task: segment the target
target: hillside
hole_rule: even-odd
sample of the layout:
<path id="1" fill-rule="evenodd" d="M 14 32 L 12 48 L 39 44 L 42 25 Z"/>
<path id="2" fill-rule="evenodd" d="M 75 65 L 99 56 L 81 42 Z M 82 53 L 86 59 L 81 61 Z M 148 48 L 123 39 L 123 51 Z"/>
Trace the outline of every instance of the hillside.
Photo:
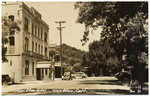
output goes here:
<path id="1" fill-rule="evenodd" d="M 63 58 L 61 59 L 64 61 L 68 64 L 72 66 L 77 63 L 81 63 L 82 61 L 83 53 L 84 55 L 85 51 L 80 51 L 82 50 L 77 49 L 74 47 L 72 47 L 66 44 L 63 44 L 62 47 Z M 57 46 L 56 48 L 56 52 L 60 52 L 60 46 Z"/>

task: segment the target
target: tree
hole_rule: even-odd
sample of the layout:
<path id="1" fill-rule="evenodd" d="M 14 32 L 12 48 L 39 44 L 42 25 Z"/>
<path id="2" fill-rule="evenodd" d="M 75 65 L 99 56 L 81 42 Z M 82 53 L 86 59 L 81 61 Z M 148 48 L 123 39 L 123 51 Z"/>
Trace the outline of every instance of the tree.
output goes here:
<path id="1" fill-rule="evenodd" d="M 127 59 L 125 64 L 134 66 L 134 71 L 133 75 L 135 79 L 141 79 L 137 74 L 137 72 L 142 71 L 141 67 L 145 66 L 141 64 L 145 64 L 147 59 L 142 63 L 139 61 L 141 57 L 140 57 L 144 52 L 147 57 L 148 55 L 148 34 L 147 25 L 148 25 L 146 21 L 148 21 L 148 2 L 79 2 L 75 4 L 75 8 L 80 10 L 79 11 L 79 15 L 77 21 L 80 23 L 84 23 L 85 25 L 85 30 L 84 35 L 82 41 L 86 42 L 88 39 L 89 28 L 99 26 L 101 26 L 103 30 L 102 29 L 101 36 L 101 40 L 107 41 L 105 40 L 107 40 L 111 47 L 114 49 L 116 57 L 117 57 L 120 63 L 121 61 L 123 65 L 124 64 L 122 58 L 123 55 L 127 54 Z"/>
<path id="2" fill-rule="evenodd" d="M 12 32 L 13 29 L 16 33 L 17 32 L 21 30 L 20 29 L 17 23 L 18 22 L 15 22 L 9 19 L 5 16 L 2 16 L 2 62 L 7 62 L 8 61 L 5 55 L 6 55 L 7 49 L 7 47 L 5 46 L 8 42 L 9 44 L 9 40 L 7 36 Z"/>
<path id="3" fill-rule="evenodd" d="M 84 67 L 80 64 L 82 63 L 77 63 L 73 65 L 73 71 L 75 72 L 79 72 L 83 71 Z"/>
<path id="4" fill-rule="evenodd" d="M 83 57 L 87 57 L 83 59 L 83 63 L 86 64 L 88 64 L 88 68 L 89 66 L 91 70 L 92 68 L 93 73 L 97 76 L 102 75 L 111 75 L 109 74 L 114 73 L 113 70 L 116 69 L 116 68 L 119 64 L 118 58 L 115 55 L 115 53 L 114 49 L 110 47 L 110 44 L 106 41 L 95 41 L 89 45 L 89 52 Z"/>

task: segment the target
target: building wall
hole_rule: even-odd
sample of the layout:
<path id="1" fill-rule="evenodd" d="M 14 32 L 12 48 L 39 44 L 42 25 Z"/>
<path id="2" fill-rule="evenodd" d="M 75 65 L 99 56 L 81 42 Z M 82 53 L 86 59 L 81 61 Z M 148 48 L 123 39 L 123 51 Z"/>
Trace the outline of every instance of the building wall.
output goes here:
<path id="1" fill-rule="evenodd" d="M 14 82 L 18 82 L 22 81 L 22 79 L 21 72 L 22 74 L 21 69 L 22 64 L 21 57 L 20 55 L 16 55 L 16 56 L 11 57 L 13 56 L 7 56 L 8 62 L 3 63 L 2 66 L 2 74 L 9 74 L 10 77 L 13 78 Z"/>
<path id="2" fill-rule="evenodd" d="M 13 15 L 14 17 L 14 21 L 17 21 L 20 28 L 20 31 L 14 35 L 15 39 L 15 44 L 14 46 L 10 46 L 8 42 L 8 44 L 6 44 L 7 48 L 7 52 L 6 56 L 8 60 L 8 63 L 2 63 L 2 73 L 4 74 L 8 74 L 12 77 L 14 76 L 11 76 L 15 74 L 14 78 L 16 83 L 17 82 L 31 80 L 36 80 L 36 65 L 37 61 L 48 60 L 49 34 L 49 28 L 47 24 L 41 19 L 41 14 L 37 12 L 34 8 L 29 8 L 28 6 L 21 2 L 8 2 L 10 3 L 2 4 L 2 15 L 5 16 Z M 29 62 L 29 75 L 25 75 L 25 60 L 28 60 Z M 36 25 L 37 27 L 37 34 L 35 34 L 35 26 L 34 29 L 34 33 L 32 33 L 32 24 Z M 32 63 L 33 61 L 35 65 L 34 68 L 34 75 L 32 75 Z M 25 29 L 26 18 L 28 21 L 28 30 Z M 48 34 L 47 35 L 47 42 L 44 41 L 45 34 L 44 33 Z M 47 49 L 47 57 L 45 54 L 45 46 Z M 37 43 L 37 52 L 35 52 L 36 50 L 35 43 Z M 41 46 L 43 46 L 43 53 L 41 52 Z M 13 60 L 12 65 L 11 67 L 10 65 L 10 61 Z M 40 36 L 38 36 L 38 29 L 40 29 L 39 32 L 40 32 Z M 33 46 L 32 42 L 34 42 L 34 50 L 32 50 Z M 43 32 L 43 36 L 41 39 L 41 32 Z M 27 44 L 27 38 L 29 42 Z M 40 44 L 40 49 L 39 47 Z M 39 49 L 40 51 L 38 51 Z"/>

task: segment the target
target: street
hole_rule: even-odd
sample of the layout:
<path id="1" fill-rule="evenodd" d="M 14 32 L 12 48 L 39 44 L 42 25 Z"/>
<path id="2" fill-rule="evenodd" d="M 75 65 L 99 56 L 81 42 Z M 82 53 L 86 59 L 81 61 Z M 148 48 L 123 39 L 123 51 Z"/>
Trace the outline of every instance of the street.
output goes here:
<path id="1" fill-rule="evenodd" d="M 11 85 L 3 85 L 2 88 L 2 95 L 115 95 L 121 94 L 126 95 L 124 94 L 129 94 L 129 89 L 130 89 L 127 83 L 122 83 L 124 82 L 119 81 L 114 77 L 89 77 L 84 79 L 79 79 L 67 80 L 55 79 L 55 81 L 45 80 L 41 81 L 37 81 L 23 82 L 16 84 L 18 83 Z"/>

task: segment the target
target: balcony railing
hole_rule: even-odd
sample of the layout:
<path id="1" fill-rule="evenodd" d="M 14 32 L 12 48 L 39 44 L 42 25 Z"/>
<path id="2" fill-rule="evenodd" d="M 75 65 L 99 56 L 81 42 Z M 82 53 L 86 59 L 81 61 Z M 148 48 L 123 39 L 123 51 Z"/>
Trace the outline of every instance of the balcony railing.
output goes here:
<path id="1" fill-rule="evenodd" d="M 46 57 L 40 54 L 29 51 L 28 50 L 24 50 L 24 54 L 34 57 L 40 58 L 44 59 Z"/>

